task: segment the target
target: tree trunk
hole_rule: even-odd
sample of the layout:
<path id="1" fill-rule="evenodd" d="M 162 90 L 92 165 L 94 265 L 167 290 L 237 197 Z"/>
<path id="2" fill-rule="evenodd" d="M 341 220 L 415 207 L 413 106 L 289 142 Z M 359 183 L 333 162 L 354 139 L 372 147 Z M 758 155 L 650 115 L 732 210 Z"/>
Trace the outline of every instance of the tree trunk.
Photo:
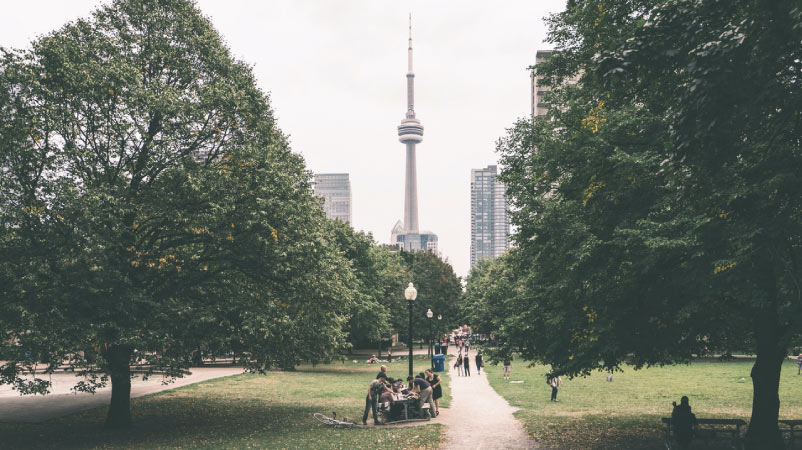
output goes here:
<path id="1" fill-rule="evenodd" d="M 775 311 L 762 311 L 756 320 L 755 333 L 757 344 L 756 360 L 751 372 L 751 376 L 753 383 L 753 402 L 752 415 L 746 437 L 746 448 L 752 450 L 768 450 L 783 449 L 784 445 L 778 426 L 778 420 L 780 403 L 778 393 L 781 369 L 786 353 L 781 343 L 781 338 L 777 316 Z"/>
<path id="2" fill-rule="evenodd" d="M 108 368 L 112 386 L 111 400 L 106 420 L 106 427 L 114 429 L 126 428 L 131 425 L 130 404 L 131 379 L 130 372 L 130 360 L 132 349 L 128 346 L 119 346 L 115 345 L 109 347 L 106 353 L 106 357 L 108 364 Z"/>

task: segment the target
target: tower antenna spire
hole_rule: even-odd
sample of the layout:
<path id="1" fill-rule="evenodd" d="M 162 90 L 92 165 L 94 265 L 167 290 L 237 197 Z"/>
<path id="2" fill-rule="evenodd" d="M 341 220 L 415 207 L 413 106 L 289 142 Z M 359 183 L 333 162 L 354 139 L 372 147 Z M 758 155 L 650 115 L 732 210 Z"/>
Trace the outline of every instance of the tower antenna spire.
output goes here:
<path id="1" fill-rule="evenodd" d="M 412 61 L 413 57 L 412 42 L 412 36 L 411 21 L 412 23 L 411 13 L 409 13 L 409 27 L 408 50 L 408 72 L 413 74 L 413 68 Z"/>

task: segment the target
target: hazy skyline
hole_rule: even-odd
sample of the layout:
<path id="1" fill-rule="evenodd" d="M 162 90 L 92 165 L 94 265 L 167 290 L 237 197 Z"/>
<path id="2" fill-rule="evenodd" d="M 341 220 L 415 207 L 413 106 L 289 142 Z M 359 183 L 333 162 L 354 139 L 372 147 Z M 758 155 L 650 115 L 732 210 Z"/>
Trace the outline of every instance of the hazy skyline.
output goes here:
<path id="1" fill-rule="evenodd" d="M 418 145 L 417 163 L 420 228 L 438 233 L 440 250 L 462 277 L 468 273 L 470 258 L 470 170 L 498 163 L 494 144 L 518 118 L 528 116 L 530 108 L 530 84 L 527 66 L 533 65 L 537 49 L 551 48 L 542 41 L 547 33 L 542 17 L 564 9 L 565 0 L 487 2 L 471 1 L 307 1 L 201 0 L 196 3 L 227 42 L 234 56 L 252 65 L 260 87 L 268 93 L 280 128 L 289 135 L 293 150 L 303 155 L 312 172 L 349 172 L 352 191 L 352 226 L 372 233 L 377 242 L 388 243 L 392 226 L 403 217 L 405 148 L 398 140 L 396 127 L 406 112 L 406 82 L 408 14 L 412 12 L 415 53 L 416 114 L 425 126 L 424 141 Z M 7 4 L 0 20 L 0 46 L 25 48 L 32 39 L 78 17 L 85 17 L 102 2 L 95 0 L 31 0 Z"/>

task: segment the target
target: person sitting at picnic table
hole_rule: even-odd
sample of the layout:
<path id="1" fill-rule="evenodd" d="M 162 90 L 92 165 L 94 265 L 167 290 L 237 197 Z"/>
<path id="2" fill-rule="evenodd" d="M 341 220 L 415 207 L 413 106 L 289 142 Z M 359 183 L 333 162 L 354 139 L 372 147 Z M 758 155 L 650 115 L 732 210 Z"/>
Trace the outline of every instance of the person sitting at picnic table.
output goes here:
<path id="1" fill-rule="evenodd" d="M 696 416 L 691 412 L 691 408 L 689 404 L 689 397 L 683 396 L 679 405 L 672 401 L 674 407 L 672 412 L 671 423 L 674 430 L 674 437 L 680 448 L 687 449 L 693 439 L 694 429 L 696 425 Z"/>
<path id="2" fill-rule="evenodd" d="M 419 393 L 418 406 L 422 411 L 423 403 L 428 403 L 431 414 L 436 410 L 433 400 L 433 391 L 428 381 L 421 377 L 414 378 L 410 376 L 407 379 L 413 392 Z"/>

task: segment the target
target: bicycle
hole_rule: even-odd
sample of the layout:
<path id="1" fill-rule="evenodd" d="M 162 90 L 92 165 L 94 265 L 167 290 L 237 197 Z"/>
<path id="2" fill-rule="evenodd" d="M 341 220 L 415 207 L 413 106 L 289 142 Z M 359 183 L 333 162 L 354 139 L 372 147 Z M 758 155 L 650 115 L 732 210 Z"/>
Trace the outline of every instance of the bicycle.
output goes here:
<path id="1" fill-rule="evenodd" d="M 314 413 L 313 416 L 314 418 L 325 425 L 332 426 L 336 428 L 356 428 L 363 427 L 363 425 L 352 422 L 347 421 L 347 417 L 346 419 L 341 421 L 336 419 L 336 412 L 333 412 L 333 417 L 329 417 L 323 414 L 319 413 Z"/>

